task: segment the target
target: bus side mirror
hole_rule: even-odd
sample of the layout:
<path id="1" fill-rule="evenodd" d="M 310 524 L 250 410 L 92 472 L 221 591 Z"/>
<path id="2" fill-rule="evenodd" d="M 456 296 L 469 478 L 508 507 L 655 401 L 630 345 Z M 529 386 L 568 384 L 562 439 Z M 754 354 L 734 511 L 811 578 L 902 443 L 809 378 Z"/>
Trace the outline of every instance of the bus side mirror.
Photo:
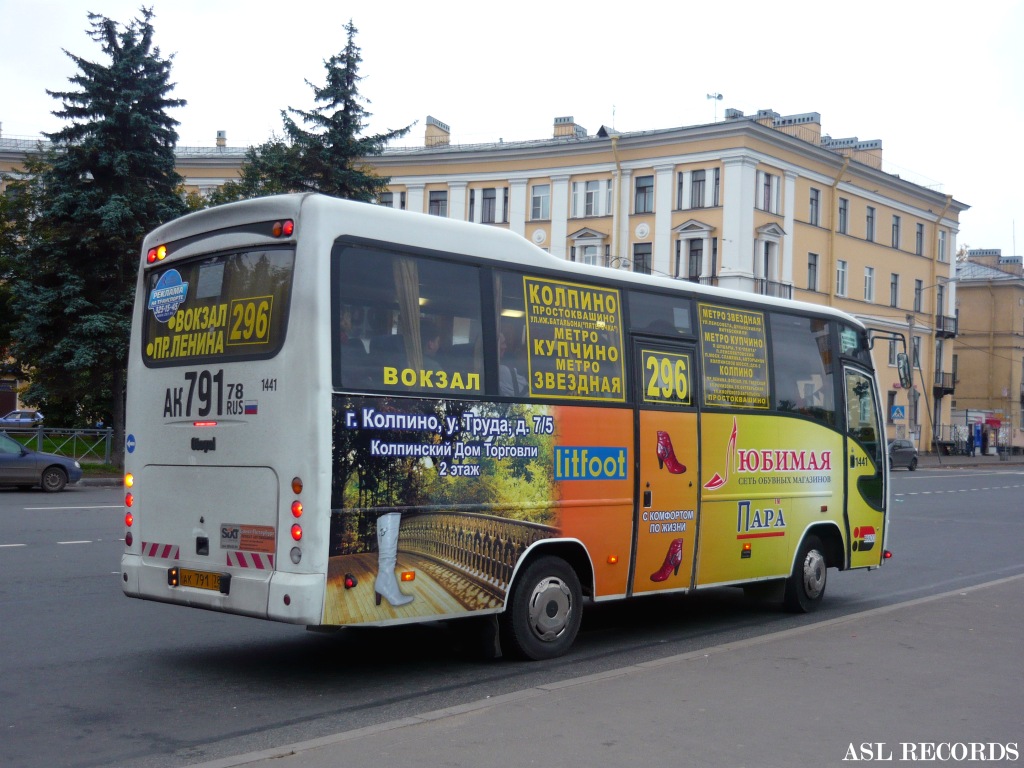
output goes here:
<path id="1" fill-rule="evenodd" d="M 896 359 L 896 363 L 901 387 L 904 389 L 910 389 L 912 386 L 912 376 L 908 354 L 902 352 L 897 354 Z"/>

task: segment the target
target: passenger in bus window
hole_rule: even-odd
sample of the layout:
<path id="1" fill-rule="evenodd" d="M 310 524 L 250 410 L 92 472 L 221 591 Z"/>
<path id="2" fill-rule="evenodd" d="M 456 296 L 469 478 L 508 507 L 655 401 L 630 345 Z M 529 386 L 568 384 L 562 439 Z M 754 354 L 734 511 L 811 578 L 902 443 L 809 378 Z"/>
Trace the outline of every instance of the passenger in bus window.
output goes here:
<path id="1" fill-rule="evenodd" d="M 442 368 L 438 360 L 438 355 L 441 345 L 441 331 L 436 322 L 427 318 L 420 318 L 420 335 L 422 348 L 423 366 L 424 370 L 438 370 Z"/>
<path id="2" fill-rule="evenodd" d="M 509 339 L 515 339 L 514 330 L 507 326 L 499 333 L 498 340 L 499 370 L 499 393 L 503 396 L 521 396 L 526 392 L 527 382 L 520 369 L 514 349 L 518 347 L 513 340 L 513 350 L 509 350 Z"/>

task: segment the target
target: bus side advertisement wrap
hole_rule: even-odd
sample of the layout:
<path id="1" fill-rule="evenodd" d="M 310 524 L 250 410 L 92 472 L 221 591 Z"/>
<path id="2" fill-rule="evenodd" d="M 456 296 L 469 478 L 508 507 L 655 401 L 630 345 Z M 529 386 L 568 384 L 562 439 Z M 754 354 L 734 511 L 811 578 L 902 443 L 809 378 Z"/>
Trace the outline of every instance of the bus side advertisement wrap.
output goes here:
<path id="1" fill-rule="evenodd" d="M 624 402 L 623 353 L 620 291 L 561 281 L 524 277 L 530 396 L 538 398 L 565 398 L 611 402 Z"/>
<path id="2" fill-rule="evenodd" d="M 501 608 L 516 564 L 527 548 L 544 539 L 572 535 L 600 552 L 630 540 L 633 466 L 631 411 L 605 408 L 598 419 L 591 407 L 335 395 L 330 563 L 324 622 L 341 624 L 410 616 L 453 615 Z M 373 603 L 373 587 L 394 568 L 417 576 L 389 594 L 383 585 L 375 591 L 386 599 Z M 597 573 L 598 590 L 624 591 L 626 570 L 605 565 L 609 573 Z M 346 573 L 361 583 L 346 589 Z"/>

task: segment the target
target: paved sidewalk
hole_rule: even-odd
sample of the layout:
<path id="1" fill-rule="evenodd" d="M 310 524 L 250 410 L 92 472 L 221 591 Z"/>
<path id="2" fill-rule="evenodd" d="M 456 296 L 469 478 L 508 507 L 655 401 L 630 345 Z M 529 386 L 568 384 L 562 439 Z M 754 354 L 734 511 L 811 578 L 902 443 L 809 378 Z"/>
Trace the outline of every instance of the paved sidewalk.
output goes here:
<path id="1" fill-rule="evenodd" d="M 327 768 L 383 766 L 390 768 L 502 767 L 593 768 L 600 766 L 742 767 L 849 766 L 851 757 L 907 764 L 937 765 L 947 762 L 925 759 L 935 749 L 987 757 L 985 765 L 1009 765 L 1024 746 L 1024 699 L 1020 645 L 1024 629 L 1024 575 L 983 585 L 582 678 L 555 683 L 277 749 L 208 762 L 192 768 Z"/>

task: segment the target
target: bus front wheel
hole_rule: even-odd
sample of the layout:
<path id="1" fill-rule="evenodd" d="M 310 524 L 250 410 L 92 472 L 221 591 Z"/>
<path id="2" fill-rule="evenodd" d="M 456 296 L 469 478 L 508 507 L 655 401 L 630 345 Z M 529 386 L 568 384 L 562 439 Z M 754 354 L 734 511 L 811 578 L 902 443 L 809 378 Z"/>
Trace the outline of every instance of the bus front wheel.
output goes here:
<path id="1" fill-rule="evenodd" d="M 515 582 L 510 600 L 501 618 L 501 641 L 503 651 L 515 657 L 536 660 L 555 658 L 567 652 L 575 639 L 581 623 L 582 613 L 582 590 L 576 573 L 563 559 L 548 556 L 539 558 L 528 566 Z"/>
<path id="2" fill-rule="evenodd" d="M 817 536 L 809 535 L 804 540 L 800 547 L 791 576 L 787 579 L 784 594 L 784 605 L 787 610 L 797 613 L 804 613 L 816 610 L 821 604 L 825 591 L 827 576 L 827 562 L 822 543 Z"/>

